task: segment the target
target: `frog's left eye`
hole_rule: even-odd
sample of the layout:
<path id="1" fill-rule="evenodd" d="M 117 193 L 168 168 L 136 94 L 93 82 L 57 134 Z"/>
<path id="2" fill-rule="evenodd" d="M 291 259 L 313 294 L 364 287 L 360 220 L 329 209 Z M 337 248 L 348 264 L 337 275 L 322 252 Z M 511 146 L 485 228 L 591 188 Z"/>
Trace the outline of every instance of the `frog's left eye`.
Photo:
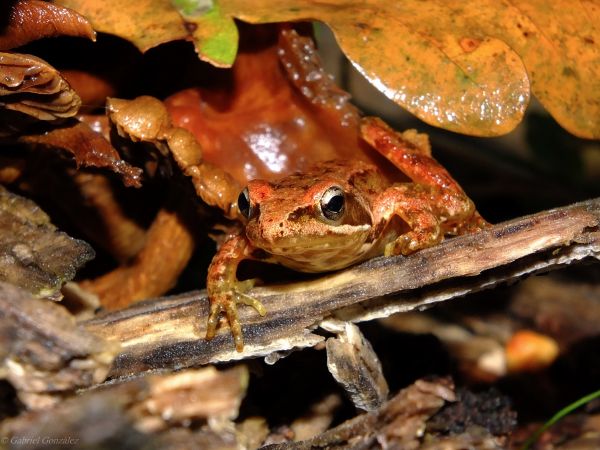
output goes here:
<path id="1" fill-rule="evenodd" d="M 239 195 L 237 202 L 238 208 L 244 217 L 249 218 L 252 212 L 252 209 L 249 194 L 247 186 Z"/>
<path id="2" fill-rule="evenodd" d="M 338 220 L 343 215 L 345 207 L 345 198 L 344 191 L 339 186 L 332 186 L 325 191 L 322 196 L 320 202 L 320 207 L 323 217 L 332 221 Z"/>

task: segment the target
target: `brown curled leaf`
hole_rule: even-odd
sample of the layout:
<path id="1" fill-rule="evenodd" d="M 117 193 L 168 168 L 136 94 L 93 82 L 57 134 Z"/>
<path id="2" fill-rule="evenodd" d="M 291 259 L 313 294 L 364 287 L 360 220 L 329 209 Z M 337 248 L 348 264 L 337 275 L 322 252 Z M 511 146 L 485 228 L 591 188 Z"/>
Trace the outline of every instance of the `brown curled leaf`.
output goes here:
<path id="1" fill-rule="evenodd" d="M 46 214 L 32 201 L 11 193 L 0 186 L 0 281 L 7 282 L 18 286 L 39 297 L 61 298 L 60 289 L 63 283 L 73 278 L 78 268 L 94 257 L 94 252 L 88 244 L 82 241 L 73 239 L 56 229 Z"/>
<path id="2" fill-rule="evenodd" d="M 128 188 L 105 171 L 76 170 L 63 158 L 56 158 L 53 151 L 28 152 L 29 157 L 24 161 L 26 170 L 18 181 L 18 186 L 33 198 L 40 198 L 53 205 L 55 214 L 60 212 L 62 218 L 76 225 L 80 236 L 92 243 L 97 250 L 101 249 L 109 254 L 117 261 L 124 264 L 135 256 L 144 245 L 146 233 L 144 215 L 141 211 L 149 206 L 138 201 L 140 192 Z"/>
<path id="3" fill-rule="evenodd" d="M 77 121 L 72 121 L 61 127 L 52 129 L 44 133 L 23 135 L 18 140 L 25 143 L 42 145 L 47 147 L 60 148 L 70 153 L 74 156 L 77 165 L 89 167 L 107 168 L 120 175 L 125 185 L 136 187 L 140 186 L 141 169 L 132 166 L 120 158 L 119 154 L 107 140 L 100 134 L 91 129 L 87 124 Z"/>
<path id="4" fill-rule="evenodd" d="M 95 40 L 95 33 L 87 19 L 70 9 L 41 0 L 18 0 L 10 8 L 7 24 L 0 31 L 0 50 L 7 50 L 24 45 L 32 41 L 43 38 L 61 36 L 70 36 L 81 37 Z"/>
<path id="5" fill-rule="evenodd" d="M 238 217 L 239 212 L 235 206 L 240 189 L 239 185 L 228 173 L 214 165 L 202 161 L 202 151 L 193 134 L 182 128 L 173 126 L 171 119 L 163 103 L 153 97 L 143 96 L 132 100 L 110 99 L 106 102 L 110 121 L 115 125 L 120 136 L 136 142 L 144 142 L 153 144 L 164 156 L 171 155 L 185 176 L 190 177 L 198 195 L 205 203 L 217 207 L 223 211 L 227 217 L 233 218 Z"/>
<path id="6" fill-rule="evenodd" d="M 76 116 L 82 101 L 79 97 L 57 70 L 44 61 L 31 55 L 8 53 L 0 52 L 0 107 L 7 110 L 19 112 L 40 120 L 48 121 Z"/>
<path id="7" fill-rule="evenodd" d="M 130 204 L 123 199 L 126 188 L 116 185 L 111 179 L 100 173 L 90 173 L 86 171 L 78 171 L 72 178 L 72 182 L 77 188 L 74 193 L 71 184 L 60 192 L 61 200 L 79 196 L 85 198 L 85 210 L 73 210 L 73 221 L 77 220 L 80 230 L 85 230 L 87 236 L 91 237 L 95 245 L 100 246 L 119 262 L 123 263 L 132 259 L 144 245 L 146 235 L 146 231 L 141 223 L 137 220 Z M 64 192 L 70 187 L 70 192 Z M 85 211 L 91 212 L 88 215 Z"/>

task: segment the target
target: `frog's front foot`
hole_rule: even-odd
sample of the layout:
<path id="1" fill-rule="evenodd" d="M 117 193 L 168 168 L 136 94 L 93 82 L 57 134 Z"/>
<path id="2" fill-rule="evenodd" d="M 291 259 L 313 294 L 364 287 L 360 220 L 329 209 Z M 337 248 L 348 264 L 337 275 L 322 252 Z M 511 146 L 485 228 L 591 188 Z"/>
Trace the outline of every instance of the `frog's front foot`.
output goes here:
<path id="1" fill-rule="evenodd" d="M 419 250 L 433 246 L 442 241 L 443 236 L 438 225 L 427 230 L 410 231 L 400 236 L 394 241 L 389 243 L 385 246 L 384 253 L 385 256 L 400 255 L 409 255 Z"/>
<path id="2" fill-rule="evenodd" d="M 221 314 L 225 313 L 226 318 L 229 323 L 237 352 L 243 351 L 244 346 L 243 335 L 237 312 L 237 305 L 241 303 L 252 307 L 262 316 L 266 315 L 266 310 L 260 301 L 244 293 L 254 284 L 252 280 L 246 280 L 241 282 L 235 282 L 233 287 L 227 290 L 220 290 L 209 294 L 210 310 L 207 326 L 206 339 L 209 340 L 215 336 Z"/>

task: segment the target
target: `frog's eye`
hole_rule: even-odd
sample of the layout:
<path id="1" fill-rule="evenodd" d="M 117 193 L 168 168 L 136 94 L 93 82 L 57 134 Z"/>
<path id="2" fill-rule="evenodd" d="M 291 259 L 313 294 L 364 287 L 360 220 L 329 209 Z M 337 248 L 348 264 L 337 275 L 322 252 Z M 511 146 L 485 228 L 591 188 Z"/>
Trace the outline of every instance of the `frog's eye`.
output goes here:
<path id="1" fill-rule="evenodd" d="M 320 207 L 323 217 L 332 221 L 338 220 L 343 214 L 345 206 L 345 199 L 344 192 L 339 186 L 332 186 L 325 191 L 322 196 L 320 202 Z"/>
<path id="2" fill-rule="evenodd" d="M 238 208 L 244 217 L 249 218 L 252 212 L 252 209 L 250 201 L 248 188 L 246 187 L 239 195 L 237 202 Z"/>

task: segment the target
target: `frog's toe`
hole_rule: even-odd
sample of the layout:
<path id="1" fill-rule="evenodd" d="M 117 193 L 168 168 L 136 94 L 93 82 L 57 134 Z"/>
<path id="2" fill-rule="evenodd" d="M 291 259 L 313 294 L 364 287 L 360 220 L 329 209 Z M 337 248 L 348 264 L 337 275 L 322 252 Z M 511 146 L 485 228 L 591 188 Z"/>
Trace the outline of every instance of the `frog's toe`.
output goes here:
<path id="1" fill-rule="evenodd" d="M 210 310 L 207 324 L 206 339 L 209 340 L 215 336 L 221 315 L 224 313 L 229 324 L 231 333 L 233 337 L 236 349 L 239 352 L 243 351 L 244 344 L 242 328 L 238 317 L 237 304 L 244 304 L 252 307 L 263 317 L 266 313 L 266 309 L 260 301 L 238 290 L 238 285 L 235 290 L 214 294 L 211 298 Z"/>
<path id="2" fill-rule="evenodd" d="M 384 250 L 384 256 L 401 255 L 409 255 L 419 250 L 430 247 L 439 243 L 443 240 L 443 235 L 440 230 L 439 226 L 426 230 L 410 231 L 400 236 L 394 241 L 387 244 Z"/>
<path id="3" fill-rule="evenodd" d="M 221 313 L 225 310 L 221 303 L 211 302 L 209 315 L 207 323 L 206 338 L 207 340 L 211 340 L 215 336 L 217 328 Z"/>
<path id="4" fill-rule="evenodd" d="M 242 351 L 244 346 L 241 325 L 238 318 L 236 303 L 238 303 L 236 293 L 221 293 L 211 298 L 210 312 L 207 324 L 206 339 L 211 340 L 215 336 L 222 313 L 224 313 L 229 324 L 231 333 L 232 333 L 237 350 Z"/>
<path id="5" fill-rule="evenodd" d="M 243 335 L 241 325 L 238 318 L 237 309 L 236 305 L 233 301 L 225 306 L 225 310 L 227 318 L 229 322 L 230 328 L 231 333 L 233 337 L 236 349 L 238 352 L 242 352 L 244 347 Z"/>
<path id="6" fill-rule="evenodd" d="M 252 297 L 240 292 L 238 292 L 236 296 L 237 298 L 236 303 L 242 303 L 248 306 L 252 307 L 258 312 L 260 316 L 264 317 L 267 311 L 263 304 L 258 300 Z"/>

